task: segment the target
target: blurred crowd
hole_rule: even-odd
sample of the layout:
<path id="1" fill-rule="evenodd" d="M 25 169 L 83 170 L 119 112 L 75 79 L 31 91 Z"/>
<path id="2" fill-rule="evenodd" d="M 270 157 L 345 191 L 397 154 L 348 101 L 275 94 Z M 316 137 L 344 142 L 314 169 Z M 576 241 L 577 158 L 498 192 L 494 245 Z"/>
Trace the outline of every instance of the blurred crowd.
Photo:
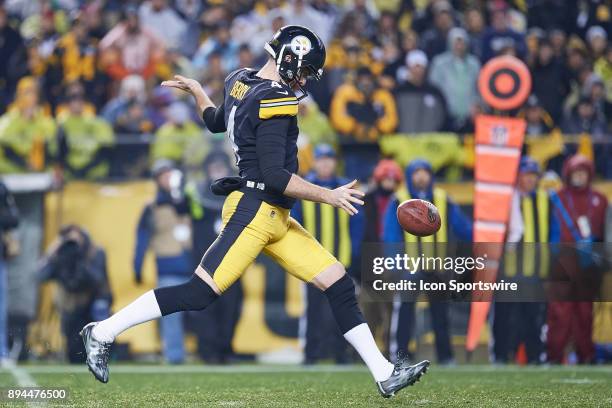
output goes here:
<path id="1" fill-rule="evenodd" d="M 474 116 L 492 111 L 480 97 L 476 84 L 482 65 L 497 55 L 514 55 L 527 63 L 533 79 L 532 93 L 522 107 L 509 113 L 527 120 L 526 158 L 521 164 L 508 237 L 509 243 L 600 242 L 612 240 L 611 216 L 606 219 L 607 199 L 591 187 L 596 176 L 612 180 L 612 44 L 612 2 L 608 0 L 453 0 L 353 0 L 240 0 L 236 1 L 154 0 L 128 2 L 112 0 L 0 0 L 0 174 L 54 170 L 59 180 L 152 177 L 158 187 L 154 200 L 144 208 L 137 227 L 133 261 L 134 280 L 141 283 L 144 253 L 154 252 L 159 286 L 172 285 L 187 278 L 220 229 L 221 199 L 210 194 L 209 183 L 234 171 L 223 136 L 207 132 L 189 98 L 158 85 L 176 73 L 198 79 L 215 103 L 222 103 L 224 78 L 235 68 L 261 66 L 267 57 L 262 46 L 282 25 L 299 24 L 314 28 L 327 45 L 327 61 L 322 81 L 309 84 L 310 97 L 299 104 L 300 172 L 314 183 L 333 188 L 354 177 L 369 182 L 364 211 L 349 221 L 311 203 L 300 203 L 292 212 L 357 278 L 362 242 L 411 242 L 398 225 L 394 214 L 400 200 L 419 197 L 444 208 L 442 232 L 434 242 L 471 242 L 473 218 L 434 183 L 439 177 L 469 179 L 473 161 Z M 570 302 L 561 304 L 495 307 L 493 361 L 513 362 L 521 345 L 531 363 L 567 361 L 566 346 L 573 342 L 579 363 L 610 359 L 610 344 L 596 345 L 593 341 L 592 302 Z M 113 297 L 109 290 L 105 253 L 83 228 L 73 224 L 63 228 L 41 263 L 40 279 L 58 281 L 65 295 L 61 322 L 70 361 L 78 362 L 82 351 L 75 331 L 86 322 L 108 316 Z M 237 284 L 213 308 L 195 316 L 199 350 L 204 361 L 225 362 L 232 356 L 231 341 L 240 312 L 241 290 Z M 320 293 L 308 291 L 304 320 L 317 319 L 318 324 L 305 324 L 305 363 L 314 363 L 330 356 L 340 363 L 351 361 Z M 410 354 L 409 344 L 415 337 L 415 302 L 367 303 L 365 313 L 393 357 L 397 351 Z M 439 363 L 454 364 L 449 303 L 430 300 L 430 313 Z M 173 364 L 185 361 L 183 317 L 175 315 L 162 319 L 161 330 L 164 358 Z M 17 218 L 9 193 L 0 192 L 2 231 L 16 227 Z M 560 175 L 544 177 L 555 184 L 555 199 L 541 201 L 539 181 L 547 169 Z M 0 296 L 0 334 L 6 322 L 2 320 L 5 296 Z M 0 335 L 0 359 L 7 353 Z M 2 257 L 10 257 L 8 242 Z M 525 208 L 538 208 L 528 217 Z"/>
<path id="2" fill-rule="evenodd" d="M 342 149 L 345 175 L 368 180 L 380 154 L 379 141 L 395 133 L 414 140 L 418 134 L 428 134 L 435 151 L 446 150 L 448 155 L 465 158 L 449 162 L 469 171 L 474 163 L 463 152 L 471 148 L 469 135 L 474 131 L 473 116 L 490 110 L 478 95 L 477 80 L 481 66 L 496 55 L 515 55 L 527 64 L 533 77 L 532 94 L 523 107 L 511 113 L 527 119 L 527 135 L 556 147 L 534 157 L 543 165 L 560 173 L 562 160 L 577 151 L 595 158 L 597 175 L 612 178 L 612 170 L 605 156 L 610 154 L 610 117 L 612 97 L 612 49 L 610 42 L 612 4 L 606 0 L 513 0 L 346 1 L 320 0 L 244 0 L 240 1 L 154 0 L 128 2 L 112 0 L 4 0 L 0 8 L 0 84 L 0 173 L 40 170 L 54 166 L 69 178 L 142 177 L 156 158 L 167 158 L 188 167 L 199 167 L 208 153 L 218 147 L 220 136 L 207 134 L 189 100 L 158 84 L 177 73 L 198 79 L 217 104 L 223 99 L 223 80 L 236 67 L 259 67 L 267 58 L 262 45 L 283 25 L 300 24 L 314 28 L 326 43 L 328 55 L 324 80 L 310 86 L 311 97 L 300 108 L 303 173 L 309 169 L 309 147 L 324 141 Z M 432 137 L 441 132 L 456 134 L 457 140 Z M 448 166 L 448 162 L 434 165 L 436 171 Z"/>
<path id="3" fill-rule="evenodd" d="M 497 363 L 559 364 L 564 363 L 610 363 L 612 359 L 612 304 L 610 300 L 612 210 L 605 195 L 593 187 L 594 164 L 579 153 L 565 160 L 560 183 L 549 183 L 537 162 L 528 156 L 521 158 L 497 280 L 521 284 L 521 293 L 533 293 L 525 299 L 516 294 L 495 293 L 490 314 L 490 361 Z M 462 342 L 454 343 L 456 336 L 464 337 L 467 324 L 458 312 L 466 306 L 447 293 L 432 291 L 411 292 L 406 298 L 398 293 L 382 298 L 372 287 L 364 258 L 404 252 L 413 257 L 434 256 L 443 259 L 471 254 L 474 223 L 471 207 L 458 205 L 435 179 L 431 163 L 423 159 L 414 160 L 404 169 L 391 159 L 381 159 L 375 167 L 372 183 L 366 192 L 364 209 L 352 217 L 326 204 L 298 201 L 290 214 L 347 268 L 348 273 L 360 286 L 359 297 L 366 319 L 391 360 L 405 354 L 413 359 L 426 349 L 423 333 L 432 332 L 431 352 L 440 364 L 453 365 Z M 157 159 L 151 171 L 156 188 L 155 198 L 143 207 L 134 234 L 131 271 L 135 284 L 143 284 L 143 263 L 147 253 L 154 255 L 157 287 L 179 284 L 189 279 L 207 248 L 212 245 L 221 229 L 223 197 L 211 193 L 210 184 L 234 171 L 226 155 L 219 152 L 209 155 L 204 165 L 206 177 L 202 181 L 185 183 L 183 172 L 167 159 Z M 64 347 L 69 362 L 82 363 L 83 347 L 78 331 L 88 322 L 106 319 L 117 296 L 111 289 L 105 251 L 83 227 L 75 224 L 63 226 L 39 263 L 36 280 L 57 282 L 56 306 L 59 313 Z M 159 326 L 163 360 L 171 364 L 182 364 L 189 358 L 184 337 L 188 331 L 196 335 L 198 357 L 208 363 L 222 364 L 249 357 L 237 355 L 232 343 L 242 311 L 243 287 L 239 280 L 205 311 L 172 314 L 161 319 Z M 15 304 L 20 293 L 7 291 L 5 264 L 19 254 L 11 247 L 10 232 L 19 222 L 19 213 L 7 188 L 0 182 L 0 229 L 3 250 L 0 259 L 0 304 L 0 363 L 8 357 L 24 359 L 48 355 L 48 330 L 34 331 L 28 328 L 30 319 L 19 319 L 6 307 Z M 298 335 L 303 344 L 303 363 L 307 365 L 329 360 L 343 365 L 355 361 L 336 324 L 324 294 L 310 285 L 304 291 L 305 305 Z M 443 221 L 439 231 L 429 237 L 418 238 L 402 230 L 396 216 L 398 204 L 413 197 L 434 203 Z M 337 151 L 330 144 L 319 144 L 314 148 L 313 169 L 306 177 L 311 182 L 331 189 L 345 184 L 348 180 L 340 175 Z M 284 308 L 286 304 L 268 304 L 283 298 L 286 282 L 273 272 L 285 274 L 261 256 L 256 262 L 267 271 L 265 307 Z M 404 278 L 429 282 L 443 282 L 465 276 L 422 267 Z M 116 348 L 116 359 L 137 359 L 135 353 L 125 346 Z M 26 345 L 42 341 L 43 348 L 34 353 Z M 29 284 L 26 289 L 37 291 L 38 284 Z M 427 313 L 423 313 L 423 302 L 427 298 Z"/>

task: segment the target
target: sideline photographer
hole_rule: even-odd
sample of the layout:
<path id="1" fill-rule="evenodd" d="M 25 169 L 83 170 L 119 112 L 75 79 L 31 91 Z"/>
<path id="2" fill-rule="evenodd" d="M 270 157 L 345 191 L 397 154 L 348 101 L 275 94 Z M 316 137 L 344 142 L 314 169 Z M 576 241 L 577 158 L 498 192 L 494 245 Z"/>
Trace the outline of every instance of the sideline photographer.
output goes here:
<path id="1" fill-rule="evenodd" d="M 66 339 L 66 346 L 69 362 L 74 363 L 81 363 L 84 355 L 83 343 L 77 332 L 88 322 L 103 320 L 109 315 L 112 298 L 109 286 L 105 251 L 93 243 L 88 233 L 78 225 L 67 225 L 60 230 L 59 237 L 50 247 L 42 263 L 40 271 L 40 282 L 51 280 L 57 281 L 59 288 L 55 302 L 61 314 L 62 331 Z"/>

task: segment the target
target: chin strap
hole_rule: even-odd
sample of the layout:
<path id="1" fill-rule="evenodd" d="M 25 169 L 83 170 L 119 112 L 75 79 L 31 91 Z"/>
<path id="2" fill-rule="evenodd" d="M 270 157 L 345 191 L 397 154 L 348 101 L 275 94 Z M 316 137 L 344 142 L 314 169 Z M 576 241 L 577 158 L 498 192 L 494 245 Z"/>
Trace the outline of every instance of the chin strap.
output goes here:
<path id="1" fill-rule="evenodd" d="M 298 79 L 294 79 L 288 80 L 284 78 L 280 71 L 280 66 L 286 45 L 283 46 L 278 54 L 276 54 L 270 45 L 267 43 L 264 45 L 264 49 L 274 58 L 276 70 L 280 77 L 283 82 L 291 88 L 295 85 L 298 89 L 302 95 L 296 95 L 298 102 L 305 98 L 309 95 L 307 91 L 301 86 Z M 302 56 L 300 54 L 298 64 L 298 72 L 296 73 L 296 77 L 299 78 L 299 69 L 301 65 Z"/>
<path id="2" fill-rule="evenodd" d="M 295 84 L 300 92 L 302 94 L 300 95 L 296 95 L 298 102 L 305 98 L 309 95 L 307 91 L 300 85 L 299 80 L 298 82 L 296 79 Z"/>

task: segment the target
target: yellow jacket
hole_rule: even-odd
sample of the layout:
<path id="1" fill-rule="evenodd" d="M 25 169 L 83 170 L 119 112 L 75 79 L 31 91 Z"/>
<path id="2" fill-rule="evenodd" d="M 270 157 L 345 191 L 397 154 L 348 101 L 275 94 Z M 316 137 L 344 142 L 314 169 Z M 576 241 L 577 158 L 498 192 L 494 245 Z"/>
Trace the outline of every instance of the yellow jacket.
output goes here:
<path id="1" fill-rule="evenodd" d="M 89 81 L 94 78 L 96 67 L 95 53 L 96 49 L 93 44 L 83 47 L 79 45 L 73 33 L 69 32 L 60 38 L 57 44 L 57 51 L 59 55 L 63 72 L 64 82 L 69 83 L 78 80 L 85 80 Z"/>
<path id="2" fill-rule="evenodd" d="M 392 133 L 396 128 L 398 124 L 398 119 L 395 101 L 391 93 L 386 90 L 381 88 L 374 91 L 369 101 L 367 100 L 365 95 L 352 84 L 344 84 L 337 89 L 333 96 L 331 106 L 330 117 L 333 127 L 341 134 L 352 137 L 358 141 L 364 142 L 369 141 L 376 141 L 381 134 L 385 134 Z M 359 109 L 370 109 L 383 112 L 376 118 L 358 115 L 352 115 L 349 111 L 349 105 L 355 106 Z"/>

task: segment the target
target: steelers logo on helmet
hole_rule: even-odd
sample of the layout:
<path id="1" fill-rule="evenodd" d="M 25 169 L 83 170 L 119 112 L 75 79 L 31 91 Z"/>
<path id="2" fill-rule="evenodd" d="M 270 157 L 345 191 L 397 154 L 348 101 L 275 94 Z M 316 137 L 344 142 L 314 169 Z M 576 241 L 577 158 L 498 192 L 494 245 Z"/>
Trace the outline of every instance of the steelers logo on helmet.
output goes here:
<path id="1" fill-rule="evenodd" d="M 299 56 L 303 56 L 307 54 L 311 51 L 312 47 L 311 41 L 305 36 L 301 35 L 294 37 L 291 41 L 290 45 L 291 49 L 294 54 Z"/>

